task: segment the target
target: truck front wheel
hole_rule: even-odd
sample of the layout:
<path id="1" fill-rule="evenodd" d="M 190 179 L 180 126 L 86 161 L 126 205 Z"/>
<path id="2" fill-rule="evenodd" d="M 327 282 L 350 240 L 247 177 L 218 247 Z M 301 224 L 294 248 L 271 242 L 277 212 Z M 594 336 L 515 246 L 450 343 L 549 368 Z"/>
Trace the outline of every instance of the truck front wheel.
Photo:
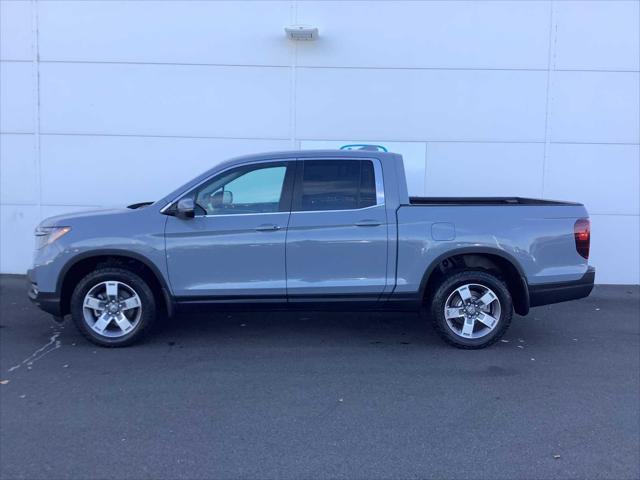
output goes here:
<path id="1" fill-rule="evenodd" d="M 86 338 L 98 345 L 109 347 L 118 347 L 130 345 L 144 336 L 155 319 L 155 305 L 153 293 L 147 284 L 140 276 L 126 269 L 114 267 L 103 267 L 98 269 L 84 277 L 77 285 L 71 297 L 71 314 L 76 325 Z"/>
<path id="2" fill-rule="evenodd" d="M 511 296 L 507 287 L 503 281 L 492 274 L 477 270 L 466 270 L 451 275 L 445 278 L 436 289 L 431 302 L 431 318 L 437 332 L 448 343 L 456 347 L 466 349 L 477 349 L 486 347 L 494 343 L 502 337 L 510 324 L 513 312 L 513 305 Z"/>

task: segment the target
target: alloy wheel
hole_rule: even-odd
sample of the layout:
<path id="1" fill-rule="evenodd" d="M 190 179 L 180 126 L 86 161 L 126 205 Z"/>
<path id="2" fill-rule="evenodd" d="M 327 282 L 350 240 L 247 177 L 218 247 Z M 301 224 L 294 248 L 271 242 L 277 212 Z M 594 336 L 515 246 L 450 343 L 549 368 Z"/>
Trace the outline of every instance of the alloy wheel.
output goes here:
<path id="1" fill-rule="evenodd" d="M 86 323 L 94 332 L 104 337 L 115 338 L 123 337 L 134 330 L 140 321 L 142 313 L 142 303 L 140 297 L 133 288 L 123 282 L 115 281 L 104 281 L 93 286 L 84 297 L 83 306 L 83 316 Z"/>
<path id="2" fill-rule="evenodd" d="M 445 320 L 450 330 L 459 337 L 470 339 L 478 339 L 490 334 L 498 324 L 502 313 L 500 301 L 495 293 L 485 285 L 472 283 L 462 285 L 453 290 L 445 302 L 444 311 Z"/>

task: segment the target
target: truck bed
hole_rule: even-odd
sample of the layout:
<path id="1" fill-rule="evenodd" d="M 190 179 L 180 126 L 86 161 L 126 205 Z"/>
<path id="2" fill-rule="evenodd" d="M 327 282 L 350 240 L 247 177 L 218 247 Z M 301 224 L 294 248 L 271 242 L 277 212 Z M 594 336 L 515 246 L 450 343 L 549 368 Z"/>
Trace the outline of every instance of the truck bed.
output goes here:
<path id="1" fill-rule="evenodd" d="M 569 205 L 578 206 L 582 204 L 578 203 L 552 200 L 527 198 L 519 197 L 420 197 L 415 196 L 409 197 L 410 205 L 448 205 L 452 206 L 457 205 L 510 205 L 533 206 L 567 206 Z"/>

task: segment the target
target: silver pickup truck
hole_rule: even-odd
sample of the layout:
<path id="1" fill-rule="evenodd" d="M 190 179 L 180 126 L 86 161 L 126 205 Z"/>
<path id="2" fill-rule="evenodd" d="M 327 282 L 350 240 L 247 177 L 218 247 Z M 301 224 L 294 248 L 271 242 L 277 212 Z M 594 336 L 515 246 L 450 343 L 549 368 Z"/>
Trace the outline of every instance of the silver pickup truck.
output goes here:
<path id="1" fill-rule="evenodd" d="M 499 339 L 510 325 L 513 312 L 526 316 L 531 307 L 588 296 L 593 287 L 595 270 L 588 265 L 590 228 L 587 211 L 581 204 L 521 198 L 409 197 L 401 155 L 365 149 L 361 150 L 293 151 L 244 156 L 220 164 L 157 201 L 121 209 L 79 213 L 45 219 L 36 229 L 36 253 L 33 267 L 28 273 L 29 296 L 39 307 L 60 319 L 69 313 L 80 330 L 91 342 L 111 347 L 128 345 L 144 336 L 158 316 L 170 316 L 179 310 L 210 307 L 337 309 L 349 308 L 424 311 L 444 340 L 457 347 L 473 349 L 487 346 Z M 452 172 L 451 193 L 457 196 L 455 176 Z"/>

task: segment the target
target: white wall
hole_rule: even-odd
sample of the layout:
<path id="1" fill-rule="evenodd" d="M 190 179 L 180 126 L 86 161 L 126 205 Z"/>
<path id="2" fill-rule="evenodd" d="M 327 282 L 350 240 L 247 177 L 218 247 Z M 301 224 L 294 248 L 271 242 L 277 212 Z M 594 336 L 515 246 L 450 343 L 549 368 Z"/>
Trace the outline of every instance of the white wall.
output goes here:
<path id="1" fill-rule="evenodd" d="M 1 141 L 0 272 L 24 272 L 31 259 L 33 226 L 43 217 L 60 212 L 153 199 L 220 160 L 242 153 L 364 142 L 377 142 L 406 155 L 411 193 L 431 195 L 515 195 L 577 200 L 586 203 L 593 221 L 592 263 L 597 266 L 600 283 L 640 283 L 640 65 L 640 1 L 554 1 L 296 2 L 0 1 L 0 119 Z M 320 40 L 297 45 L 284 38 L 283 27 L 294 22 L 319 26 Z"/>

